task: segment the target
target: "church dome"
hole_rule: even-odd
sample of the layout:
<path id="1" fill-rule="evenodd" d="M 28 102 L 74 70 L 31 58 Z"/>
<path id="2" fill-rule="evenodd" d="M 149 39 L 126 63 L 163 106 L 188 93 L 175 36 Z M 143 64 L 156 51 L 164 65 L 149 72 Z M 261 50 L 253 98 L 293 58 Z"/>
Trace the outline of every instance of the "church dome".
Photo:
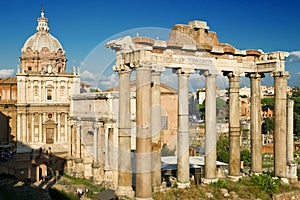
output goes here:
<path id="1" fill-rule="evenodd" d="M 29 49 L 34 52 L 36 51 L 40 52 L 44 47 L 48 48 L 49 52 L 56 52 L 60 49 L 63 51 L 62 45 L 60 43 L 56 38 L 49 33 L 48 20 L 48 19 L 44 17 L 44 9 L 42 9 L 41 13 L 41 17 L 37 19 L 38 24 L 37 28 L 37 32 L 28 38 L 24 45 L 22 49 L 23 52 Z"/>
<path id="2" fill-rule="evenodd" d="M 21 50 L 21 57 L 19 58 L 21 65 L 22 73 L 40 73 L 44 75 L 46 71 L 50 72 L 47 74 L 58 74 L 66 71 L 66 63 L 67 61 L 65 53 L 59 41 L 49 33 L 48 20 L 44 15 L 44 9 L 42 8 L 41 12 L 41 16 L 37 20 L 38 24 L 36 28 L 37 32 L 28 38 Z M 52 70 L 45 70 L 50 69 Z"/>

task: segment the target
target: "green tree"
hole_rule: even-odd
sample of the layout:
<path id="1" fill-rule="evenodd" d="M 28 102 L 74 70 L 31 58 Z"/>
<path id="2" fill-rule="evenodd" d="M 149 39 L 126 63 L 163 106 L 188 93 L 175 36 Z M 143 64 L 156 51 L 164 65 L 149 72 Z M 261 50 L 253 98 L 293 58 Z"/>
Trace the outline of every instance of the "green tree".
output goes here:
<path id="1" fill-rule="evenodd" d="M 249 150 L 247 149 L 245 149 L 241 151 L 241 159 L 244 163 L 244 166 L 250 166 L 251 164 L 251 154 Z"/>
<path id="2" fill-rule="evenodd" d="M 261 104 L 267 106 L 274 106 L 274 98 L 265 98 L 261 99 Z"/>
<path id="3" fill-rule="evenodd" d="M 262 132 L 263 134 L 267 134 L 271 133 L 272 134 L 274 130 L 274 118 L 266 118 L 265 117 L 264 122 L 262 126 Z"/>
<path id="4" fill-rule="evenodd" d="M 229 161 L 229 138 L 225 136 L 222 136 L 222 135 L 218 138 L 217 145 L 217 160 L 223 162 L 228 163 Z"/>
<path id="5" fill-rule="evenodd" d="M 222 99 L 218 97 L 216 99 L 216 113 L 217 115 L 221 112 L 220 111 L 227 108 L 226 101 L 225 101 Z M 204 99 L 203 103 L 198 105 L 198 106 L 201 116 L 204 116 L 205 114 L 205 101 Z"/>
<path id="6" fill-rule="evenodd" d="M 293 101 L 294 99 L 294 134 L 297 134 L 295 135 L 300 136 L 300 96 L 297 97 L 292 98 Z"/>
<path id="7" fill-rule="evenodd" d="M 292 96 L 295 97 L 300 97 L 300 87 L 295 87 L 293 88 L 293 92 Z"/>

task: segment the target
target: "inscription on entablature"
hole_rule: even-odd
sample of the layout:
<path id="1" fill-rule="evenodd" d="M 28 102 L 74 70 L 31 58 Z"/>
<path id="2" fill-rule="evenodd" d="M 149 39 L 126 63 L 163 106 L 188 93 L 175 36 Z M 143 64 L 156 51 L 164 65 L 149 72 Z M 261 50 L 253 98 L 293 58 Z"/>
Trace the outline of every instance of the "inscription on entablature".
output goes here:
<path id="1" fill-rule="evenodd" d="M 275 69 L 277 66 L 277 62 L 272 62 L 270 63 L 258 63 L 257 66 L 258 69 Z"/>

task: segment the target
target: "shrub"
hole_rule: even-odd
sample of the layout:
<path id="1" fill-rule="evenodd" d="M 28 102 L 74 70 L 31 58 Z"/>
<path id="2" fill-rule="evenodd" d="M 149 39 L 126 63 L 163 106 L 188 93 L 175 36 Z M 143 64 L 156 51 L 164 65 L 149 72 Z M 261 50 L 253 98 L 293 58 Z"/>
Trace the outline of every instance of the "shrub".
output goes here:
<path id="1" fill-rule="evenodd" d="M 252 175 L 251 180 L 252 183 L 259 188 L 270 195 L 279 191 L 280 183 L 280 179 L 278 178 L 274 178 L 270 176 L 272 175 L 267 174 L 263 174 L 257 175 L 253 174 L 255 175 Z"/>
<path id="2" fill-rule="evenodd" d="M 227 186 L 227 182 L 224 180 L 219 179 L 219 180 L 210 184 L 210 186 L 216 189 L 226 188 Z"/>
<path id="3" fill-rule="evenodd" d="M 250 166 L 251 164 L 251 154 L 249 150 L 245 149 L 241 151 L 241 160 L 244 161 L 244 166 Z"/>

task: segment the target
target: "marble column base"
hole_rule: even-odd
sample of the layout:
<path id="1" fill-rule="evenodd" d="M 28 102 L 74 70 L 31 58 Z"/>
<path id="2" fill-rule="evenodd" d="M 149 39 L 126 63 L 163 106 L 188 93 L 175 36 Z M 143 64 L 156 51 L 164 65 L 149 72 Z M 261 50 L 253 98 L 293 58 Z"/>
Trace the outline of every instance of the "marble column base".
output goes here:
<path id="1" fill-rule="evenodd" d="M 78 178 L 84 178 L 84 171 L 83 160 L 79 158 L 78 158 L 74 160 L 75 165 L 74 167 L 75 169 L 73 171 L 75 177 Z"/>
<path id="2" fill-rule="evenodd" d="M 287 167 L 287 176 L 289 183 L 294 183 L 298 181 L 297 170 L 297 164 L 294 160 L 293 162 L 290 162 Z"/>
<path id="3" fill-rule="evenodd" d="M 178 188 L 183 189 L 190 188 L 190 183 L 189 182 L 187 183 L 181 183 L 177 182 L 177 184 Z"/>
<path id="4" fill-rule="evenodd" d="M 205 179 L 204 177 L 203 182 L 205 184 L 210 184 L 218 181 L 220 179 Z"/>
<path id="5" fill-rule="evenodd" d="M 118 186 L 116 192 L 115 190 L 115 194 L 119 200 L 132 200 L 136 199 L 133 197 L 135 197 L 135 193 L 132 188 L 131 186 Z"/>
<path id="6" fill-rule="evenodd" d="M 236 182 L 241 178 L 243 177 L 241 176 L 236 176 L 228 175 L 228 178 L 233 181 Z"/>
<path id="7" fill-rule="evenodd" d="M 151 197 L 147 198 L 135 198 L 135 200 L 153 200 L 153 198 Z"/>
<path id="8" fill-rule="evenodd" d="M 94 184 L 98 184 L 98 185 L 102 183 L 103 181 L 103 177 L 101 175 L 101 167 L 99 163 L 93 163 L 92 166 L 92 180 Z"/>

